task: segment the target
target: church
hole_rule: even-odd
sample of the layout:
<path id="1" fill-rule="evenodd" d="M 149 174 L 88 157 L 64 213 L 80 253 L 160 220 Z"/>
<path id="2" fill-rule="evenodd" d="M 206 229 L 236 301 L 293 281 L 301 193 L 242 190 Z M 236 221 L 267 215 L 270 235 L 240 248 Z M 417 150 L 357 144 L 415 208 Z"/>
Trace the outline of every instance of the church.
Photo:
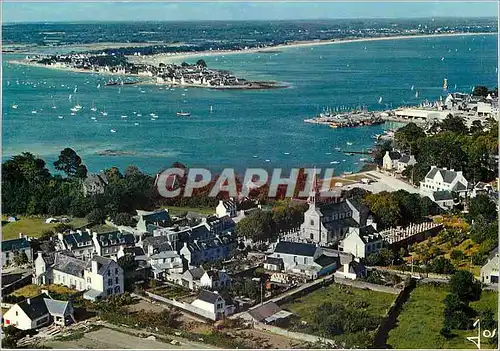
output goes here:
<path id="1" fill-rule="evenodd" d="M 363 205 L 354 199 L 347 199 L 337 202 L 322 204 L 317 204 L 317 191 L 314 184 L 308 199 L 309 208 L 304 214 L 304 221 L 301 226 L 299 236 L 299 240 L 303 242 L 317 243 L 322 246 L 328 246 L 334 244 L 338 244 L 346 235 L 350 228 L 362 228 L 371 225 L 376 231 L 376 224 L 373 219 L 367 206 Z"/>

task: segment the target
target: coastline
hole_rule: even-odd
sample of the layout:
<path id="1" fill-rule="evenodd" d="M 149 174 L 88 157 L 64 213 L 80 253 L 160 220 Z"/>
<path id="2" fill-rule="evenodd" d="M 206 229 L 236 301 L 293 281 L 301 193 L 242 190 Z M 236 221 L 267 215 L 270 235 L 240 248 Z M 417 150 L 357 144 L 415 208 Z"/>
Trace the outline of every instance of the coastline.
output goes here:
<path id="1" fill-rule="evenodd" d="M 274 53 L 277 51 L 301 47 L 308 47 L 328 45 L 378 41 L 393 40 L 416 39 L 440 37 L 466 36 L 495 35 L 498 33 L 491 33 L 483 32 L 481 33 L 452 33 L 436 34 L 414 35 L 403 35 L 383 37 L 360 38 L 348 39 L 318 40 L 293 42 L 289 44 L 283 44 L 271 46 L 263 48 L 253 48 L 245 50 L 226 50 L 191 52 L 167 53 L 145 56 L 126 56 L 130 63 L 136 63 L 158 65 L 160 62 L 165 63 L 174 63 L 181 60 L 201 57 L 218 56 L 253 53 Z"/>

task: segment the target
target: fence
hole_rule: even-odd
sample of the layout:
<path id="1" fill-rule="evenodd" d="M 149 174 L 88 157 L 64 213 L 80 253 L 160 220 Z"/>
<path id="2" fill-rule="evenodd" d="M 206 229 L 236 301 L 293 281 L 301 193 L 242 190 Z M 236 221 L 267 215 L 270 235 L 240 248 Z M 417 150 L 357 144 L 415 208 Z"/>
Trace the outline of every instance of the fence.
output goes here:
<path id="1" fill-rule="evenodd" d="M 217 320 L 215 314 L 210 312 L 194 306 L 190 304 L 184 303 L 174 300 L 168 299 L 158 295 L 149 292 L 145 292 L 149 297 L 153 299 L 164 303 L 183 310 L 183 311 L 194 314 L 197 316 L 213 321 Z"/>
<path id="2" fill-rule="evenodd" d="M 347 279 L 336 277 L 335 278 L 335 283 L 336 283 L 362 289 L 367 289 L 371 290 L 385 293 L 398 294 L 403 290 L 401 289 L 395 288 L 393 287 L 374 284 L 362 281 Z"/>
<path id="3" fill-rule="evenodd" d="M 336 341 L 329 339 L 317 336 L 296 332 L 289 331 L 285 329 L 274 326 L 268 325 L 258 322 L 254 322 L 254 328 L 259 330 L 268 331 L 272 333 L 284 336 L 292 339 L 314 343 L 319 342 L 329 344 L 332 348 L 336 348 L 340 346 Z"/>
<path id="4" fill-rule="evenodd" d="M 7 285 L 3 286 L 2 287 L 1 294 L 5 296 L 20 288 L 30 284 L 32 283 L 32 275 L 33 274 L 29 273 L 17 280 Z M 3 277 L 2 275 L 2 279 L 3 281 Z"/>

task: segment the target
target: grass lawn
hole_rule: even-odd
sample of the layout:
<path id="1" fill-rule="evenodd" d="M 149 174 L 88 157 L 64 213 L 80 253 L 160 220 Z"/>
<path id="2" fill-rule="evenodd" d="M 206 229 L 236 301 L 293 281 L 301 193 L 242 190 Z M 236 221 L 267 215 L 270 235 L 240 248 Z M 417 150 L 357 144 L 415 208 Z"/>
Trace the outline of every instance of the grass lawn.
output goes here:
<path id="1" fill-rule="evenodd" d="M 175 215 L 177 215 L 188 212 L 195 212 L 199 213 L 203 215 L 208 215 L 215 214 L 215 208 L 207 207 L 184 207 L 170 206 L 166 206 L 162 208 L 164 208 L 168 209 L 170 214 Z"/>
<path id="2" fill-rule="evenodd" d="M 339 303 L 344 304 L 360 302 L 367 302 L 369 305 L 364 309 L 369 315 L 382 317 L 386 314 L 390 306 L 396 298 L 395 294 L 372 291 L 372 290 L 349 287 L 337 284 L 333 284 L 327 287 L 323 287 L 282 306 L 281 307 L 299 316 L 302 321 L 306 321 L 309 324 L 314 324 L 314 318 L 317 308 L 322 304 L 326 302 Z M 327 338 L 339 341 L 346 341 L 348 344 L 361 345 L 358 343 L 367 342 L 367 338 L 371 337 L 373 333 L 359 332 L 355 333 L 348 333 Z"/>
<path id="3" fill-rule="evenodd" d="M 40 294 L 42 289 L 47 289 L 50 293 L 65 294 L 72 294 L 76 292 L 76 290 L 71 289 L 64 286 L 52 284 L 48 286 L 43 286 L 32 284 L 30 284 L 12 292 L 12 295 L 19 296 L 23 296 L 27 298 L 36 296 Z"/>
<path id="4" fill-rule="evenodd" d="M 6 222 L 6 216 L 2 216 L 2 240 L 6 240 L 18 238 L 20 233 L 24 234 L 31 237 L 38 237 L 46 230 L 50 230 L 54 228 L 58 223 L 45 224 L 46 217 L 18 217 L 21 219 L 16 222 Z M 84 218 L 74 218 L 68 223 L 75 227 L 79 227 L 87 223 L 87 220 Z"/>
<path id="5" fill-rule="evenodd" d="M 412 292 L 408 301 L 403 307 L 401 314 L 399 315 L 396 327 L 389 332 L 388 344 L 393 348 L 416 349 L 433 349 L 442 348 L 465 349 L 477 349 L 474 344 L 466 340 L 466 336 L 474 336 L 475 331 L 453 331 L 457 336 L 451 339 L 447 340 L 439 333 L 442 327 L 444 318 L 444 305 L 443 301 L 445 297 L 449 292 L 446 286 L 437 287 L 431 285 L 421 284 Z M 491 291 L 483 291 L 480 300 L 470 304 L 471 307 L 477 311 L 489 307 L 494 310 L 498 320 L 498 293 Z"/>

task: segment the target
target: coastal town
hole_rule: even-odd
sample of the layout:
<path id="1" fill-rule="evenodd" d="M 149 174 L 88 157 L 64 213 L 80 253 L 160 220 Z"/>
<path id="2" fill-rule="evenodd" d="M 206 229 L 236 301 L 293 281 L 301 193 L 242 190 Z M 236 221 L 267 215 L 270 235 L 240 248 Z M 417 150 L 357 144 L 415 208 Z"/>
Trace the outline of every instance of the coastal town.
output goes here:
<path id="1" fill-rule="evenodd" d="M 1 328 L 0 344 L 7 349 L 498 349 L 499 217 L 498 88 L 490 76 L 498 67 L 490 45 L 497 30 L 497 18 L 434 18 L 434 13 L 448 14 L 427 4 L 419 9 L 430 18 L 388 19 L 399 3 L 379 8 L 373 19 L 281 20 L 207 21 L 203 3 L 188 8 L 204 16 L 200 21 L 177 19 L 178 9 L 192 4 L 141 4 L 135 21 L 99 21 L 102 13 L 119 20 L 138 9 L 134 3 L 113 3 L 103 12 L 97 4 L 74 4 L 75 22 L 48 21 L 17 23 L 24 11 L 1 29 L 7 32 L 4 52 L 4 145 L 9 148 L 2 161 Z M 173 16 L 174 21 L 145 20 L 152 11 Z M 256 4 L 238 4 L 246 15 L 260 9 Z M 314 18 L 322 18 L 321 7 L 337 5 L 317 3 Z M 284 9 L 299 9 L 305 4 L 276 4 Z M 92 24 L 75 20 L 85 12 Z M 388 41 L 402 39 L 400 46 Z M 59 4 L 50 4 L 60 14 Z"/>

